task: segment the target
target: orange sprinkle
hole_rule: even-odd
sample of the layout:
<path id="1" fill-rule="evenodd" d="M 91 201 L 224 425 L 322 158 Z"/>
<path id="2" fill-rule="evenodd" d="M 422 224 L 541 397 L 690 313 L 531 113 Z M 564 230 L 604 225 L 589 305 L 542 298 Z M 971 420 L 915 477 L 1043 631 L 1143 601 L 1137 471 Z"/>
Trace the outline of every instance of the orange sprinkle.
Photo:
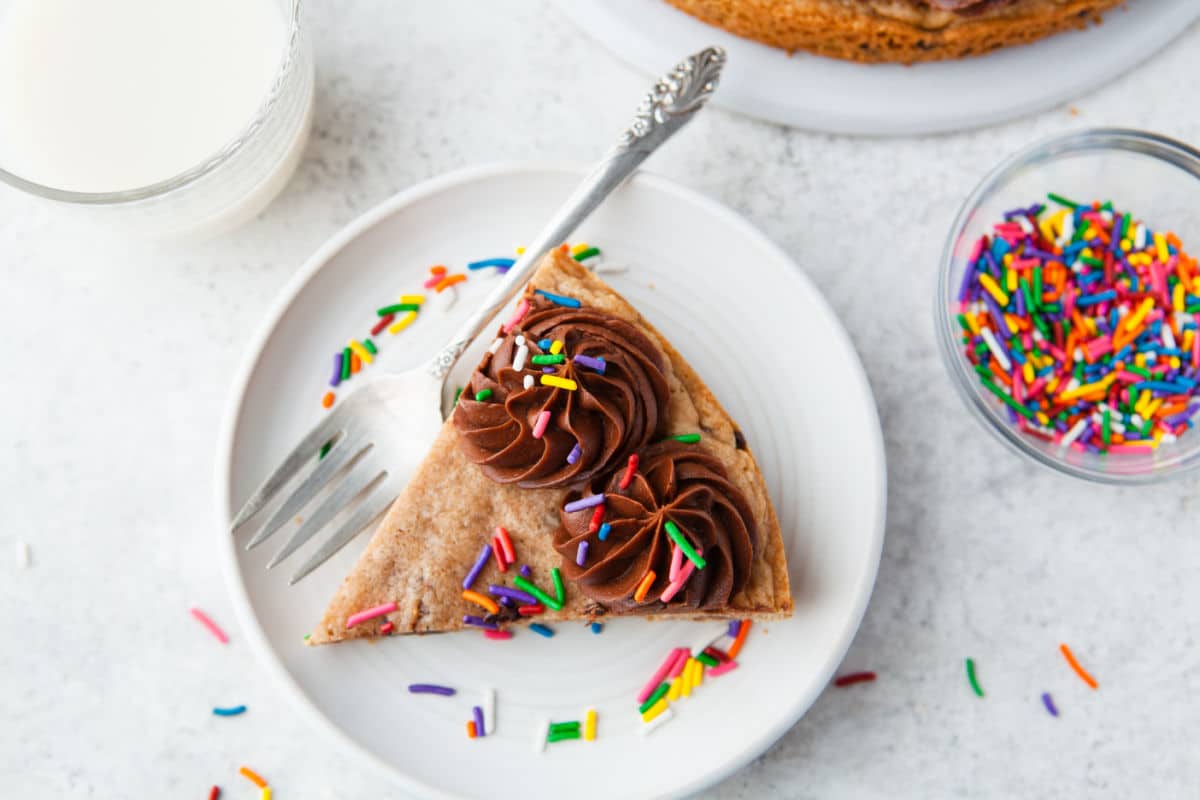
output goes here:
<path id="1" fill-rule="evenodd" d="M 322 406 L 327 409 L 333 405 L 335 399 L 335 395 L 332 391 L 328 391 L 322 398 Z"/>
<path id="2" fill-rule="evenodd" d="M 736 659 L 742 648 L 749 631 L 752 625 L 752 620 L 746 619 L 742 621 L 737 635 L 727 652 L 728 655 L 731 660 Z"/>
<path id="3" fill-rule="evenodd" d="M 430 272 L 432 275 L 441 276 L 446 274 L 448 270 L 444 265 L 436 265 L 430 267 Z"/>
<path id="4" fill-rule="evenodd" d="M 472 602 L 482 607 L 493 614 L 499 613 L 499 606 L 491 599 L 477 592 L 468 589 L 462 592 L 462 599 Z"/>
<path id="5" fill-rule="evenodd" d="M 466 274 L 455 274 L 453 275 L 447 275 L 433 287 L 435 291 L 440 293 L 445 289 L 467 280 Z"/>
<path id="6" fill-rule="evenodd" d="M 643 601 L 655 579 L 656 575 L 652 569 L 647 572 L 638 586 L 634 596 L 634 601 L 639 603 Z"/>
<path id="7" fill-rule="evenodd" d="M 240 774 L 247 778 L 260 788 L 267 788 L 267 781 L 264 779 L 255 772 L 246 766 L 242 766 L 239 770 Z"/>
<path id="8" fill-rule="evenodd" d="M 468 720 L 466 723 L 466 730 L 468 738 L 472 739 L 477 738 L 477 734 L 476 725 L 474 720 Z"/>
<path id="9" fill-rule="evenodd" d="M 570 250 L 568 243 L 563 243 L 559 248 L 561 252 L 565 254 L 569 254 Z"/>
<path id="10" fill-rule="evenodd" d="M 1098 683 L 1091 675 L 1082 668 L 1066 644 L 1060 644 L 1060 649 L 1064 657 L 1072 668 L 1083 681 L 1093 689 L 1098 689 Z"/>
<path id="11" fill-rule="evenodd" d="M 357 354 L 352 354 L 351 359 L 351 373 L 354 374 L 358 373 L 361 369 L 361 360 Z"/>

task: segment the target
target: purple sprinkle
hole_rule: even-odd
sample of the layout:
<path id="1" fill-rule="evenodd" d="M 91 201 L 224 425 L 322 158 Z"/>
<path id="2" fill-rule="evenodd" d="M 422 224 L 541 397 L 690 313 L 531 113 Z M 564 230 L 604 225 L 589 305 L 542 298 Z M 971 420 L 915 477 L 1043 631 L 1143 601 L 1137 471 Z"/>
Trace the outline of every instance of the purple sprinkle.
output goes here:
<path id="1" fill-rule="evenodd" d="M 516 604 L 512 598 L 505 596 L 501 596 L 499 602 L 500 604 L 511 608 Z"/>
<path id="2" fill-rule="evenodd" d="M 526 578 L 530 578 L 532 574 L 532 571 L 528 564 L 524 564 L 520 567 L 519 572 L 522 576 Z"/>
<path id="3" fill-rule="evenodd" d="M 336 387 L 340 384 L 343 367 L 343 352 L 340 351 L 334 355 L 334 369 L 329 384 L 332 387 Z"/>
<path id="4" fill-rule="evenodd" d="M 1024 293 L 1018 290 L 1015 294 L 1016 315 L 1020 317 L 1025 317 L 1025 308 Z"/>
<path id="5" fill-rule="evenodd" d="M 485 566 L 492 552 L 492 549 L 489 544 L 485 544 L 477 560 L 463 581 L 462 587 L 469 590 Z"/>
<path id="6" fill-rule="evenodd" d="M 590 368 L 603 375 L 606 369 L 606 363 L 603 358 L 596 358 L 584 355 L 575 355 L 572 359 L 574 363 Z"/>
<path id="7" fill-rule="evenodd" d="M 576 561 L 577 566 L 582 567 L 586 564 L 589 545 L 587 540 L 584 540 L 579 543 L 577 550 Z"/>
<path id="8" fill-rule="evenodd" d="M 1041 697 L 1043 703 L 1047 711 L 1054 717 L 1058 717 L 1059 713 L 1049 693 L 1043 693 Z"/>
<path id="9" fill-rule="evenodd" d="M 742 623 L 741 620 L 735 620 L 730 620 L 728 627 L 728 636 L 731 638 L 736 638 L 740 631 Z"/>
<path id="10" fill-rule="evenodd" d="M 485 736 L 483 713 L 480 706 L 474 706 L 472 711 L 474 719 L 477 737 L 481 738 Z"/>
<path id="11" fill-rule="evenodd" d="M 489 585 L 489 593 L 496 596 L 510 598 L 523 604 L 532 605 L 540 602 L 536 597 L 523 591 L 505 586 L 499 585 Z"/>
<path id="12" fill-rule="evenodd" d="M 563 510 L 568 513 L 582 510 L 599 505 L 605 501 L 605 493 L 599 493 L 566 504 Z"/>
<path id="13" fill-rule="evenodd" d="M 545 374 L 552 374 L 556 371 L 554 367 L 550 366 L 542 367 L 542 372 Z"/>
<path id="14" fill-rule="evenodd" d="M 410 684 L 407 690 L 411 693 L 418 694 L 426 693 L 427 694 L 435 694 L 445 696 L 455 696 L 456 690 L 452 688 L 433 684 Z"/>
<path id="15" fill-rule="evenodd" d="M 566 460 L 568 464 L 575 464 L 578 460 L 582 453 L 580 445 L 577 442 L 567 456 Z"/>
<path id="16" fill-rule="evenodd" d="M 482 618 L 474 615 L 465 615 L 461 618 L 464 624 L 480 627 L 489 630 L 498 630 L 498 625 L 492 622 L 488 622 Z"/>
<path id="17" fill-rule="evenodd" d="M 972 284 L 972 279 L 977 271 L 978 259 L 972 261 L 968 261 L 964 270 L 963 277 L 960 285 L 958 297 L 960 301 L 965 301 L 969 295 L 969 291 Z"/>

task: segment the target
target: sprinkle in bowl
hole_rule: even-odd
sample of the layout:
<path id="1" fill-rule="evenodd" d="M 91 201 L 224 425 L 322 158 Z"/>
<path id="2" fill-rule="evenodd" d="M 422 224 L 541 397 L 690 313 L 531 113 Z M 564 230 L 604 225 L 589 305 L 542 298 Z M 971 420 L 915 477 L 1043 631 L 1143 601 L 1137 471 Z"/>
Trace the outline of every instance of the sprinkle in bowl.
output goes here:
<path id="1" fill-rule="evenodd" d="M 1146 484 L 1200 468 L 1200 433 L 1190 430 L 1200 418 L 1200 274 L 1194 255 L 1200 247 L 1200 150 L 1152 133 L 1120 129 L 1092 129 L 1051 138 L 1015 154 L 991 171 L 966 200 L 950 231 L 941 262 L 934 305 L 938 344 L 953 385 L 977 419 L 1006 445 L 1035 462 L 1079 478 L 1110 484 Z"/>

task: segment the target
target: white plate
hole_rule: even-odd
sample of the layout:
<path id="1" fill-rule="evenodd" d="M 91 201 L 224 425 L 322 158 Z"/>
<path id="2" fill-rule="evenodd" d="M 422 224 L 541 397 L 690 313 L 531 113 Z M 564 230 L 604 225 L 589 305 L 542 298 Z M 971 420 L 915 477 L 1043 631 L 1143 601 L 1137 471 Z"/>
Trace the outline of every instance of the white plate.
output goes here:
<path id="1" fill-rule="evenodd" d="M 226 533 L 232 510 L 317 418 L 334 351 L 350 338 L 365 335 L 375 308 L 421 286 L 432 263 L 461 267 L 471 260 L 507 254 L 554 210 L 584 174 L 573 168 L 498 166 L 462 171 L 421 184 L 374 209 L 334 237 L 311 258 L 275 304 L 237 379 L 218 457 L 218 540 L 239 620 L 267 668 L 322 728 L 386 766 L 406 789 L 428 795 L 494 796 L 498 779 L 519 779 L 521 796 L 586 798 L 672 795 L 700 789 L 750 761 L 793 725 L 821 692 L 852 639 L 870 594 L 882 545 L 885 505 L 884 452 L 874 401 L 857 355 L 833 312 L 805 276 L 779 249 L 732 211 L 664 179 L 641 173 L 615 194 L 578 234 L 603 248 L 608 265 L 628 264 L 630 272 L 607 276 L 695 365 L 743 429 L 760 462 L 783 526 L 796 602 L 794 619 L 760 626 L 747 641 L 740 670 L 706 682 L 691 699 L 677 704 L 677 717 L 647 740 L 639 737 L 635 695 L 671 647 L 696 645 L 721 624 L 616 620 L 596 636 L 582 625 L 560 625 L 552 640 L 521 629 L 510 642 L 492 642 L 473 632 L 308 649 L 302 641 L 367 540 L 364 535 L 301 584 L 287 588 L 287 566 L 269 573 L 263 568 L 276 542 L 247 554 Z M 418 322 L 397 337 L 382 336 L 376 371 L 422 363 L 489 286 L 486 276 L 474 275 L 452 311 L 438 310 L 445 297 L 431 297 Z M 533 752 L 536 718 L 579 719 L 588 705 L 600 711 L 599 740 L 555 744 L 540 756 Z M 498 732 L 482 740 L 467 740 L 464 729 L 479 690 L 490 685 L 498 691 Z M 407 694 L 409 682 L 446 683 L 461 690 L 454 699 Z"/>
<path id="2" fill-rule="evenodd" d="M 1200 3 L 1195 0 L 1131 0 L 1126 7 L 1107 13 L 1104 24 L 1081 32 L 1070 32 L 1026 46 L 1010 48 L 977 58 L 918 65 L 862 65 L 800 53 L 789 57 L 786 53 L 706 25 L 660 0 L 562 0 L 558 6 L 582 31 L 637 68 L 652 75 L 662 74 L 676 58 L 715 43 L 729 50 L 729 61 L 713 103 L 764 120 L 815 130 L 870 135 L 900 135 L 939 132 L 983 126 L 1048 108 L 1106 83 L 1157 52 L 1200 15 Z"/>

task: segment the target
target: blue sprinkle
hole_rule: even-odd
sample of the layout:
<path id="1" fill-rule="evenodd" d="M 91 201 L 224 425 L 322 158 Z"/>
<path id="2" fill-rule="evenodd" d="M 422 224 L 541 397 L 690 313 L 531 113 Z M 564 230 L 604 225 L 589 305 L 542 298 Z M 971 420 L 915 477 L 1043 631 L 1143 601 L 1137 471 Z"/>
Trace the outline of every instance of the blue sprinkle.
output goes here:
<path id="1" fill-rule="evenodd" d="M 547 299 L 559 305 L 572 308 L 580 308 L 582 304 L 578 299 L 551 293 L 538 289 L 535 293 L 541 295 Z"/>
<path id="2" fill-rule="evenodd" d="M 605 541 L 609 534 L 611 530 L 611 525 L 605 521 L 600 527 L 598 531 L 598 539 L 601 541 Z"/>
<path id="3" fill-rule="evenodd" d="M 1077 299 L 1076 306 L 1087 306 L 1099 304 L 1103 302 L 1116 299 L 1117 295 L 1116 290 L 1109 290 L 1095 294 L 1083 296 Z"/>
<path id="4" fill-rule="evenodd" d="M 226 717 L 239 715 L 245 712 L 248 708 L 244 705 L 240 705 L 235 707 L 227 708 L 213 707 L 213 714 Z"/>
<path id="5" fill-rule="evenodd" d="M 538 341 L 538 345 L 540 349 L 545 350 L 549 350 L 553 343 L 551 339 L 547 338 Z"/>
<path id="6" fill-rule="evenodd" d="M 603 629 L 603 624 L 599 622 L 593 622 L 590 624 L 590 628 L 593 634 L 600 634 Z"/>
<path id="7" fill-rule="evenodd" d="M 533 623 L 528 626 L 531 630 L 546 638 L 552 638 L 554 635 L 554 631 L 546 626 L 538 623 Z"/>
<path id="8" fill-rule="evenodd" d="M 1148 389 L 1153 392 L 1163 392 L 1171 394 L 1187 394 L 1190 388 L 1175 383 L 1160 381 L 1144 381 L 1146 382 L 1135 383 L 1130 386 L 1131 391 L 1140 391 L 1144 389 Z"/>
<path id="9" fill-rule="evenodd" d="M 501 258 L 494 258 L 468 263 L 468 270 L 477 270 L 492 267 L 498 267 L 506 269 L 511 268 L 515 263 L 515 259 Z"/>

